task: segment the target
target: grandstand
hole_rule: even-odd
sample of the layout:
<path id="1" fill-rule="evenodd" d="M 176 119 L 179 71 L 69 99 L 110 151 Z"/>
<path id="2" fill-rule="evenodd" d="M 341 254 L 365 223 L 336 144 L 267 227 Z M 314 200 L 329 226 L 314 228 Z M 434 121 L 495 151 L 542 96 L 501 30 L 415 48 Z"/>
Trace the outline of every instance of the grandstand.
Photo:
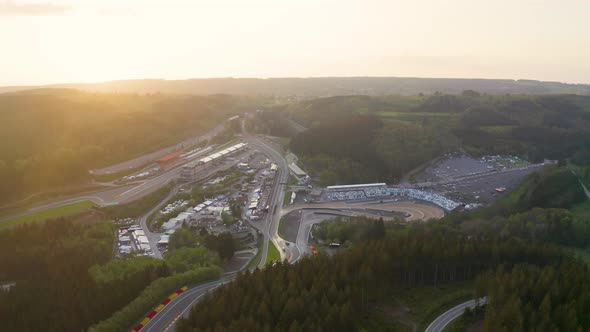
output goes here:
<path id="1" fill-rule="evenodd" d="M 450 212 L 462 204 L 449 199 L 437 193 L 411 188 L 393 187 L 387 187 L 385 183 L 377 183 L 373 184 L 346 185 L 342 186 L 328 186 L 326 196 L 329 200 L 336 201 L 360 200 L 389 198 L 393 196 L 422 200 L 436 205 Z"/>
<path id="2" fill-rule="evenodd" d="M 370 198 L 375 197 L 374 192 L 382 192 L 387 189 L 386 183 L 372 183 L 370 184 L 339 185 L 333 186 L 327 186 L 327 197 L 331 200 L 362 200 Z"/>
<path id="3" fill-rule="evenodd" d="M 326 189 L 329 191 L 339 191 L 356 190 L 370 188 L 386 188 L 386 183 L 373 183 L 369 184 L 362 184 L 346 185 L 342 185 L 328 186 Z"/>
<path id="4" fill-rule="evenodd" d="M 432 203 L 444 209 L 444 210 L 451 211 L 463 204 L 462 203 L 456 202 L 436 193 L 421 190 L 410 188 L 389 188 L 389 191 L 392 196 L 396 196 L 407 197 L 424 201 Z"/>

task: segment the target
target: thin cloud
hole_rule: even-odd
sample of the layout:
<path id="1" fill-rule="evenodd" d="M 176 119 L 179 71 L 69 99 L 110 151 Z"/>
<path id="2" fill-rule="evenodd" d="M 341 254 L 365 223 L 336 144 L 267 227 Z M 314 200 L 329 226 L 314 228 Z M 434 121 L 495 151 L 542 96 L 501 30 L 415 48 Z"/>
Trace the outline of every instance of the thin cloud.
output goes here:
<path id="1" fill-rule="evenodd" d="M 5 1 L 0 3 L 0 16 L 35 16 L 56 15 L 60 15 L 70 10 L 71 6 L 53 4 L 51 3 L 16 3 L 12 1 Z"/>

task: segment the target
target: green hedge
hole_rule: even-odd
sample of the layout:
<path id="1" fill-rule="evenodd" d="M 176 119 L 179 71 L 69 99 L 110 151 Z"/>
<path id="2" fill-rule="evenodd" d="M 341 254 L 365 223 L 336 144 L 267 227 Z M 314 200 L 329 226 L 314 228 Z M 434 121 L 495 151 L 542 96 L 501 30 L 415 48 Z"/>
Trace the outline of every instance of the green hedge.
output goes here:
<path id="1" fill-rule="evenodd" d="M 153 308 L 162 301 L 169 295 L 180 287 L 218 278 L 221 274 L 221 269 L 218 267 L 204 267 L 197 269 L 155 280 L 134 300 L 126 306 L 115 313 L 109 318 L 100 322 L 94 326 L 90 327 L 89 332 L 111 331 L 119 331 L 130 330 L 133 325 L 143 318 Z"/>

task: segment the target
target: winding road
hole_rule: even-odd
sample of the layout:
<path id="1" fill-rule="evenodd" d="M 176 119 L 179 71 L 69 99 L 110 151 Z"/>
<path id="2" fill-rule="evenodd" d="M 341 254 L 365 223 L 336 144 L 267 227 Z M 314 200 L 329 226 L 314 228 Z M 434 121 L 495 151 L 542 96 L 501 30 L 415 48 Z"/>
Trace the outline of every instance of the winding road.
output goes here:
<path id="1" fill-rule="evenodd" d="M 472 309 L 478 306 L 485 305 L 487 301 L 487 297 L 481 297 L 483 298 L 471 300 L 458 305 L 450 309 L 441 315 L 432 322 L 427 328 L 424 332 L 442 332 L 447 325 L 452 321 L 464 313 L 465 309 L 469 308 Z"/>

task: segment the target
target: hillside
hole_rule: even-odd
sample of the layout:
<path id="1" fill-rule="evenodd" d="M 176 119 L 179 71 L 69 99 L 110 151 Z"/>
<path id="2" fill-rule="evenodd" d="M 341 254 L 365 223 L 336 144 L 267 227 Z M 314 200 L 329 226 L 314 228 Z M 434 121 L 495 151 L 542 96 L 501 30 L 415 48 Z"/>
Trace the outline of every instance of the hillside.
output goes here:
<path id="1" fill-rule="evenodd" d="M 0 180 L 3 184 L 0 188 L 0 203 L 18 199 L 30 194 L 49 189 L 55 190 L 66 186 L 87 182 L 88 170 L 116 163 L 175 144 L 185 138 L 202 134 L 229 116 L 256 107 L 260 104 L 253 98 L 224 96 L 180 96 L 117 94 L 88 93 L 71 90 L 56 90 L 46 89 L 0 95 Z"/>
<path id="2" fill-rule="evenodd" d="M 470 89 L 489 94 L 562 94 L 566 93 L 590 95 L 590 85 L 536 81 L 532 80 L 437 78 L 378 77 L 320 77 L 316 78 L 271 78 L 267 79 L 249 78 L 219 78 L 176 80 L 149 79 L 139 80 L 114 81 L 101 83 L 78 83 L 49 85 L 44 87 L 61 88 L 71 88 L 99 92 L 140 93 L 197 94 L 205 95 L 212 94 L 226 94 L 278 96 L 282 97 L 299 96 L 307 97 L 320 96 L 353 95 L 416 95 L 420 93 L 431 94 L 438 92 L 450 94 L 458 94 L 465 90 Z M 0 87 L 0 93 L 17 91 L 33 87 Z"/>
<path id="3" fill-rule="evenodd" d="M 473 156 L 504 154 L 517 155 L 532 162 L 539 162 L 548 159 L 564 160 L 570 158 L 583 163 L 590 151 L 590 97 L 571 95 L 532 96 L 526 95 L 504 96 L 491 96 L 467 91 L 461 95 L 437 95 L 426 97 L 395 97 L 345 96 L 313 99 L 270 109 L 302 124 L 310 129 L 293 136 L 290 145 L 291 149 L 300 156 L 306 167 L 324 183 L 338 183 L 376 181 L 396 182 L 405 173 L 422 164 L 445 153 L 461 148 Z"/>

